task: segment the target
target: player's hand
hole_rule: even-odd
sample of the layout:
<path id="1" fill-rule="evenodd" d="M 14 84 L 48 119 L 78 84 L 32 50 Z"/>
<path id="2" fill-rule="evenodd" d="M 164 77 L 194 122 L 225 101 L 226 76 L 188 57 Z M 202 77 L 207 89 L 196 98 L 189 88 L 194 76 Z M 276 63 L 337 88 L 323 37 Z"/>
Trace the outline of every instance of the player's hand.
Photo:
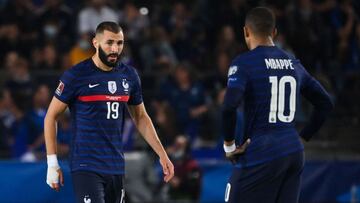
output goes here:
<path id="1" fill-rule="evenodd" d="M 47 166 L 48 164 L 47 172 L 47 176 L 46 181 L 49 186 L 53 189 L 57 191 L 61 190 L 60 189 L 60 185 L 62 186 L 64 185 L 64 181 L 63 174 L 58 163 L 58 161 L 55 153 L 50 155 L 47 155 Z"/>
<path id="2" fill-rule="evenodd" d="M 52 167 L 48 167 L 47 172 L 47 179 L 46 181 L 49 186 L 53 189 L 57 191 L 61 190 L 60 189 L 60 185 L 63 186 L 64 184 L 63 174 L 61 168 L 58 166 L 54 166 Z"/>
<path id="3" fill-rule="evenodd" d="M 249 140 L 251 139 L 247 139 L 241 146 L 237 146 L 235 150 L 231 152 L 225 153 L 227 159 L 231 161 L 232 164 L 235 164 L 239 158 L 239 156 L 243 155 L 245 152 L 247 148 L 251 141 Z"/>
<path id="4" fill-rule="evenodd" d="M 172 178 L 174 175 L 174 167 L 171 161 L 170 161 L 168 157 L 163 157 L 165 158 L 160 158 L 160 163 L 162 167 L 164 175 L 164 180 L 165 182 L 169 182 Z"/>

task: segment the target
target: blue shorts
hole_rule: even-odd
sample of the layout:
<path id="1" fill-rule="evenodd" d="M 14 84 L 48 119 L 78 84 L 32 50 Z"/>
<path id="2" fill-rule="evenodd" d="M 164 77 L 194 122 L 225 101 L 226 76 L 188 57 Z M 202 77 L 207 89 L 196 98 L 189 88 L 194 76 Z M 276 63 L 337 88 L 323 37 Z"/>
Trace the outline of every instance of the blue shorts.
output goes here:
<path id="1" fill-rule="evenodd" d="M 89 202 L 95 203 L 93 202 L 100 203 L 124 203 L 125 193 L 123 187 L 123 175 L 116 175 L 100 174 L 95 172 L 85 171 L 76 171 L 71 173 L 76 200 L 77 203 L 85 203 Z"/>
<path id="2" fill-rule="evenodd" d="M 301 177 L 301 174 L 303 170 L 304 162 L 304 156 L 303 151 L 292 153 L 288 155 L 265 163 L 250 167 L 240 168 L 234 168 L 233 172 L 227 185 L 225 193 L 225 202 L 232 203 L 297 203 L 299 198 Z"/>

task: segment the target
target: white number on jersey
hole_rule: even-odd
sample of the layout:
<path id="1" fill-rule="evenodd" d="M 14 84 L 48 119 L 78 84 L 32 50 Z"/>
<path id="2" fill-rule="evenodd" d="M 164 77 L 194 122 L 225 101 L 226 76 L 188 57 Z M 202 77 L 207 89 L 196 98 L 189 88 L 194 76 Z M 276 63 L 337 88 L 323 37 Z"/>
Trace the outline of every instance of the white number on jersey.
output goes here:
<path id="1" fill-rule="evenodd" d="M 270 106 L 269 119 L 269 123 L 275 123 L 277 122 L 277 118 L 282 122 L 284 122 L 288 123 L 293 121 L 295 115 L 296 107 L 296 81 L 294 77 L 290 76 L 285 76 L 281 77 L 279 81 L 277 76 L 271 76 L 270 75 L 269 80 L 271 84 L 271 99 Z M 289 106 L 290 110 L 289 115 L 284 115 L 285 103 L 285 86 L 288 82 L 290 85 L 290 91 Z"/>
<path id="2" fill-rule="evenodd" d="M 117 119 L 119 115 L 118 108 L 119 110 L 119 103 L 117 102 L 107 102 L 107 119 Z"/>

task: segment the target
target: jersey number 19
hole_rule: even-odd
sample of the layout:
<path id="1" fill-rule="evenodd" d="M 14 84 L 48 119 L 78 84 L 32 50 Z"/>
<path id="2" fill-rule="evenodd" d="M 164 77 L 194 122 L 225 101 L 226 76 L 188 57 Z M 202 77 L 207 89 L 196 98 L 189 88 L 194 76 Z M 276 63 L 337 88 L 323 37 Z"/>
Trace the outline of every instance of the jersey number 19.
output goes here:
<path id="1" fill-rule="evenodd" d="M 278 76 L 271 76 L 270 75 L 269 80 L 271 84 L 271 97 L 269 117 L 269 123 L 276 123 L 278 118 L 281 122 L 289 123 L 293 121 L 295 115 L 296 105 L 296 81 L 294 77 L 290 76 L 285 76 L 281 77 L 278 81 Z M 290 85 L 290 91 L 289 106 L 290 112 L 289 110 L 289 115 L 284 115 L 285 103 L 285 87 L 286 83 Z"/>
<path id="2" fill-rule="evenodd" d="M 107 119 L 117 119 L 119 115 L 118 111 L 119 107 L 119 103 L 117 102 L 106 102 L 107 104 Z"/>

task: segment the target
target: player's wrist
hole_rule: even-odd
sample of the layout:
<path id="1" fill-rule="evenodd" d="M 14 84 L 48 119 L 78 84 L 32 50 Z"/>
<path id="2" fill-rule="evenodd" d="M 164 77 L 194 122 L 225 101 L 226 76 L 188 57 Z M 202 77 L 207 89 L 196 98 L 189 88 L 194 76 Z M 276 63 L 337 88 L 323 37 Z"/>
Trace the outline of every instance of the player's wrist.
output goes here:
<path id="1" fill-rule="evenodd" d="M 57 155 L 55 154 L 50 154 L 52 155 L 47 155 L 47 163 L 48 167 L 55 167 L 59 168 L 59 164 L 58 162 Z"/>
<path id="2" fill-rule="evenodd" d="M 230 153 L 236 150 L 236 146 L 235 143 L 230 144 L 232 145 L 226 145 L 225 142 L 223 146 L 225 153 Z"/>
<path id="3" fill-rule="evenodd" d="M 169 160 L 169 158 L 167 154 L 165 153 L 160 155 L 159 154 L 159 159 L 162 160 Z"/>

